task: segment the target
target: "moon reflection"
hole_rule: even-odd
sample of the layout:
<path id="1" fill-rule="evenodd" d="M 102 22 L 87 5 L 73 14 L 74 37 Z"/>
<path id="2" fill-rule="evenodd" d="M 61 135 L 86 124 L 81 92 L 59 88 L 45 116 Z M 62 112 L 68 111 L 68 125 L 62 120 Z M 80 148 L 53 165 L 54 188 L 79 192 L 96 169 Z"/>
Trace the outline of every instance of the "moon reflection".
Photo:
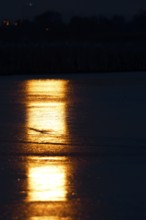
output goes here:
<path id="1" fill-rule="evenodd" d="M 62 219 L 67 220 L 72 220 L 72 218 L 68 218 L 64 217 L 66 218 L 61 218 L 57 216 L 36 216 L 34 217 L 30 217 L 29 220 L 62 220 L 60 219 L 64 220 Z"/>
<path id="2" fill-rule="evenodd" d="M 60 220 L 60 217 L 52 216 L 39 216 L 35 217 L 30 217 L 29 220 Z"/>
<path id="3" fill-rule="evenodd" d="M 65 137 L 67 137 L 66 114 L 66 101 L 67 85 L 67 81 L 63 80 L 28 80 L 26 84 L 27 98 L 27 137 L 28 141 L 33 141 L 41 143 L 45 142 L 58 143 L 63 143 L 66 141 Z"/>
<path id="4" fill-rule="evenodd" d="M 57 143 L 61 144 L 66 143 L 67 133 L 66 113 L 66 109 L 67 101 L 66 103 L 67 83 L 69 83 L 65 80 L 27 80 L 26 83 L 26 94 L 27 99 L 26 104 L 26 138 L 28 142 L 34 142 L 38 144 L 36 148 L 30 144 L 30 148 L 32 147 L 35 152 L 38 152 L 40 147 L 39 144 L 44 143 L 48 143 L 48 145 L 45 144 L 43 147 L 48 150 L 50 143 Z M 31 158 L 27 163 L 27 179 L 28 181 L 27 186 L 28 190 L 27 201 L 31 202 L 44 201 L 66 201 L 67 195 L 67 168 L 61 157 L 61 162 L 58 156 L 51 159 L 51 157 L 46 158 L 42 157 L 38 157 L 34 159 Z M 56 152 L 59 147 L 58 145 L 54 145 L 53 149 L 54 153 Z"/>
<path id="5" fill-rule="evenodd" d="M 42 201 L 66 201 L 67 195 L 67 187 L 66 189 L 67 183 L 67 168 L 63 162 L 64 161 L 60 161 L 56 156 L 56 158 L 52 160 L 48 156 L 48 158 L 41 159 L 40 160 L 38 156 L 38 160 L 31 160 L 28 164 L 28 175 L 27 173 L 28 181 L 28 192 L 27 201 L 31 202 Z"/>

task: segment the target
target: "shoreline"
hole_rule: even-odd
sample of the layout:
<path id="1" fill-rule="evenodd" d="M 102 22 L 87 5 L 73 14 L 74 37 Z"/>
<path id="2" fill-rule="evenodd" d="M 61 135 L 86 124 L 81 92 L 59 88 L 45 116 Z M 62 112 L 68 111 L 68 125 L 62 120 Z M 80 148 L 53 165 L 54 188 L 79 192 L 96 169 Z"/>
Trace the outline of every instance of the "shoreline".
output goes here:
<path id="1" fill-rule="evenodd" d="M 95 82 L 99 87 L 100 85 L 102 86 L 103 84 L 108 86 L 115 85 L 120 85 L 122 84 L 129 85 L 130 82 L 131 86 L 133 84 L 141 84 L 146 83 L 146 71 L 138 71 L 136 72 L 107 72 L 101 73 L 103 72 L 93 73 L 58 73 L 52 74 L 54 73 L 46 74 L 6 74 L 0 75 L 0 77 L 1 81 L 5 82 L 12 81 L 10 82 L 17 81 L 34 80 L 47 80 L 51 79 L 60 80 L 69 80 L 73 81 L 76 80 L 80 81 L 84 80 L 84 82 L 89 83 L 93 83 Z"/>
<path id="2" fill-rule="evenodd" d="M 94 73 L 117 72 L 146 71 L 146 46 L 142 47 L 142 45 L 135 45 L 137 46 L 126 44 L 89 44 L 67 44 L 44 44 L 32 45 L 28 44 L 22 45 L 13 44 L 8 45 L 0 46 L 0 75 L 15 75 L 20 74 L 24 75 L 43 74 L 79 73 Z"/>

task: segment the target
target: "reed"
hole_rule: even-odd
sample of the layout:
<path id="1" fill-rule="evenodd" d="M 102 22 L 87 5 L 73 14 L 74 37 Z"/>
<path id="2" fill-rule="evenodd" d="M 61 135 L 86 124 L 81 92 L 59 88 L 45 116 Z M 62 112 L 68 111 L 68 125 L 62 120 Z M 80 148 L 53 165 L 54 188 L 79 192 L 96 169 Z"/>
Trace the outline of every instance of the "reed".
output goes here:
<path id="1" fill-rule="evenodd" d="M 67 44 L 38 44 L 34 45 L 30 44 L 18 45 L 10 45 L 0 46 L 0 74 L 35 74 L 60 73 L 97 72 L 102 72 L 125 71 L 141 71 L 146 70 L 146 48 L 138 45 L 134 46 L 126 44 L 121 45 L 111 44 Z"/>

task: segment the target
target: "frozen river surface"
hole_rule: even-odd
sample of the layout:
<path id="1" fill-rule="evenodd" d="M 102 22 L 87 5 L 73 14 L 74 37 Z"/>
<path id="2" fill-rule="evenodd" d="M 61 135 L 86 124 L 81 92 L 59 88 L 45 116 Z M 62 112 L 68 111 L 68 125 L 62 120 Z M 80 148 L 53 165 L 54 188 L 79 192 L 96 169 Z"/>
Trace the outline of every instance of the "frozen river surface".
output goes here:
<path id="1" fill-rule="evenodd" d="M 146 133 L 146 73 L 117 73 L 111 74 L 86 75 L 84 74 L 58 76 L 46 78 L 8 77 L 1 77 L 0 84 L 1 95 L 0 100 L 0 200 L 1 211 L 0 214 L 1 219 L 48 220 L 72 220 L 101 219 L 105 220 L 110 219 L 123 219 L 125 220 L 146 218 Z"/>

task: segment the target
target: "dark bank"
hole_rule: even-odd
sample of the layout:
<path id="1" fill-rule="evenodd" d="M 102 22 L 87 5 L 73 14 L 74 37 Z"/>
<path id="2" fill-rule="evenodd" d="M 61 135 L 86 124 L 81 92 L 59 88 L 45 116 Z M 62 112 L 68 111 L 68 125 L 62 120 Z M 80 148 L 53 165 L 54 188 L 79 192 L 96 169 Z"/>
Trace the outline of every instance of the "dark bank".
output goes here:
<path id="1" fill-rule="evenodd" d="M 117 15 L 112 17 L 100 16 L 85 17 L 77 16 L 72 17 L 68 23 L 64 22 L 60 13 L 52 11 L 48 11 L 35 17 L 33 20 L 21 20 L 14 21 L 7 19 L 3 19 L 0 29 L 0 74 L 37 74 L 41 72 L 44 74 L 49 73 L 68 73 L 109 72 L 138 71 L 142 71 L 146 70 L 146 65 L 145 61 L 146 57 L 146 12 L 141 10 L 129 20 L 126 20 L 123 16 Z"/>

